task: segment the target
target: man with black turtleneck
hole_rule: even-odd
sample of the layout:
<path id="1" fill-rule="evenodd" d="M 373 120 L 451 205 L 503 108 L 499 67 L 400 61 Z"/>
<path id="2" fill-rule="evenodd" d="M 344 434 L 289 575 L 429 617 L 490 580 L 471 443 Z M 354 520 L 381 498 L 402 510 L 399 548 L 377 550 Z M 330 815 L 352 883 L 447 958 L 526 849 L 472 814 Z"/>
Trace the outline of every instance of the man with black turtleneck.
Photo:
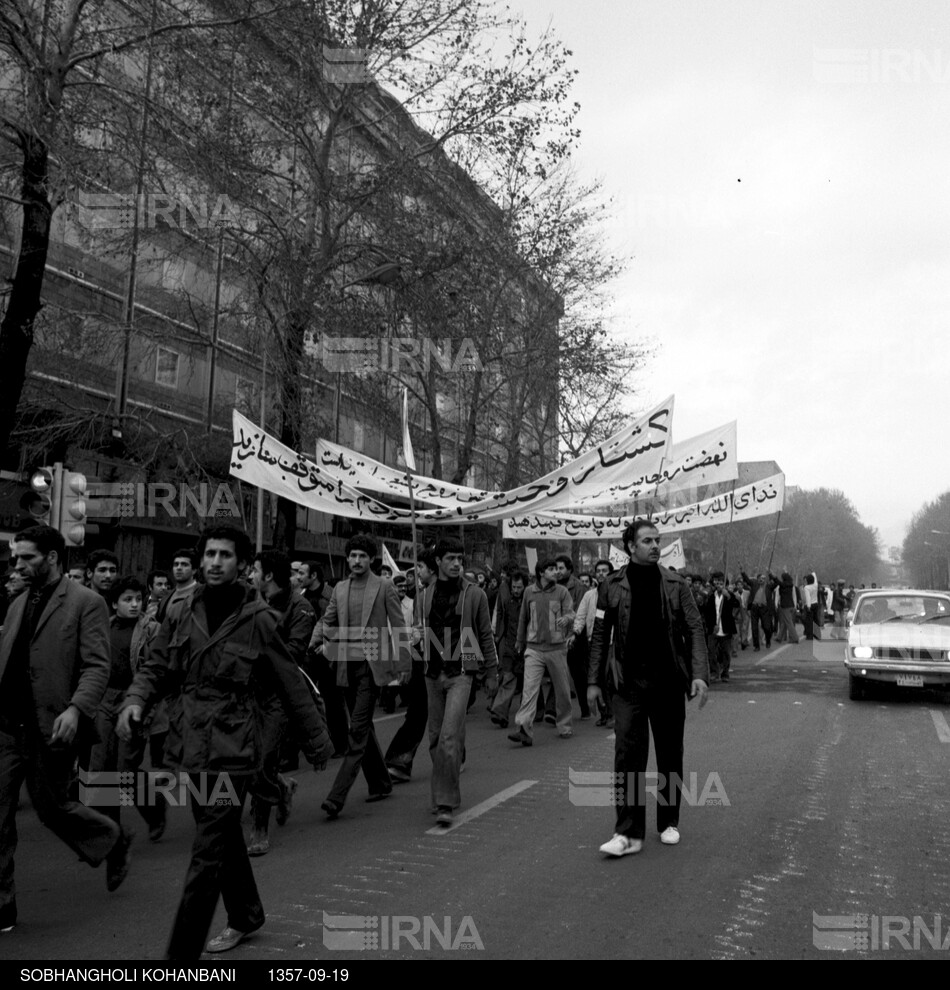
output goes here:
<path id="1" fill-rule="evenodd" d="M 148 659 L 137 673 L 125 699 L 118 730 L 126 740 L 150 701 L 169 695 L 171 728 L 166 748 L 167 764 L 190 775 L 193 793 L 210 795 L 208 800 L 191 799 L 197 831 L 183 894 L 167 951 L 169 960 L 197 960 L 202 952 L 220 895 L 224 897 L 228 925 L 206 945 L 209 952 L 226 952 L 264 924 L 264 914 L 249 861 L 241 826 L 242 805 L 251 783 L 263 766 L 264 713 L 274 694 L 280 698 L 314 769 L 324 769 L 331 750 L 324 720 L 278 632 L 279 615 L 238 580 L 254 556 L 246 533 L 222 524 L 205 531 L 197 547 L 205 582 L 189 599 L 170 604 Z"/>
<path id="2" fill-rule="evenodd" d="M 698 697 L 700 709 L 706 702 L 709 673 L 704 627 L 688 583 L 679 575 L 659 565 L 660 536 L 652 521 L 637 519 L 624 532 L 623 541 L 631 563 L 608 576 L 598 589 L 597 609 L 604 621 L 595 624 L 590 656 L 588 698 L 593 709 L 601 702 L 601 683 L 607 683 L 616 722 L 614 778 L 619 792 L 614 836 L 599 849 L 608 856 L 618 857 L 641 852 L 646 828 L 645 787 L 651 729 L 656 749 L 657 781 L 657 827 L 662 844 L 675 845 L 680 841 L 679 822 L 686 698 Z M 631 795 L 628 774 L 635 776 Z"/>
<path id="3" fill-rule="evenodd" d="M 416 614 L 416 634 L 421 644 L 428 697 L 429 747 L 433 765 L 431 788 L 433 810 L 438 814 L 437 825 L 451 828 L 454 813 L 461 803 L 459 781 L 465 746 L 465 717 L 472 684 L 476 673 L 486 673 L 486 689 L 491 697 L 497 692 L 497 660 L 487 596 L 477 585 L 462 576 L 463 545 L 458 539 L 444 538 L 436 546 L 434 556 L 438 571 L 437 579 L 424 590 Z"/>

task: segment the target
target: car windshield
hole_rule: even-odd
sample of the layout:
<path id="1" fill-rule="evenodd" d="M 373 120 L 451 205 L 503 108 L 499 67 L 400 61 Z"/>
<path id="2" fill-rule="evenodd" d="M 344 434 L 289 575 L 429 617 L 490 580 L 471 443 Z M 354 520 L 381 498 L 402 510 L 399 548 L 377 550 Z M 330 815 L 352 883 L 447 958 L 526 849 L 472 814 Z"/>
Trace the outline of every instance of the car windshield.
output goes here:
<path id="1" fill-rule="evenodd" d="M 937 622 L 946 619 L 950 624 L 950 599 L 936 596 L 908 595 L 895 594 L 886 596 L 870 596 L 863 599 L 858 605 L 854 620 L 854 625 L 889 622 L 899 622 L 918 624 L 931 621 Z"/>

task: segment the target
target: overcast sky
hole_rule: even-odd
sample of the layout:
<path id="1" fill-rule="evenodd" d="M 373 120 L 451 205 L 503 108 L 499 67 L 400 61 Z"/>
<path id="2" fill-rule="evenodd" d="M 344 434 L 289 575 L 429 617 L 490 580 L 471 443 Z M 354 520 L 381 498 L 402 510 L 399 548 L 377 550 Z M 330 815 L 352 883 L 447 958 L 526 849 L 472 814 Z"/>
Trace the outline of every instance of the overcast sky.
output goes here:
<path id="1" fill-rule="evenodd" d="M 732 419 L 739 422 L 739 459 L 779 461 L 791 486 L 841 488 L 887 546 L 901 543 L 912 513 L 950 486 L 950 364 L 947 328 L 950 304 L 950 3 L 823 0 L 513 0 L 536 30 L 549 24 L 574 52 L 583 135 L 577 161 L 583 175 L 600 178 L 617 203 L 612 238 L 634 260 L 618 289 L 615 330 L 659 341 L 660 350 L 640 382 L 642 408 L 675 392 L 674 439 L 681 440 Z"/>

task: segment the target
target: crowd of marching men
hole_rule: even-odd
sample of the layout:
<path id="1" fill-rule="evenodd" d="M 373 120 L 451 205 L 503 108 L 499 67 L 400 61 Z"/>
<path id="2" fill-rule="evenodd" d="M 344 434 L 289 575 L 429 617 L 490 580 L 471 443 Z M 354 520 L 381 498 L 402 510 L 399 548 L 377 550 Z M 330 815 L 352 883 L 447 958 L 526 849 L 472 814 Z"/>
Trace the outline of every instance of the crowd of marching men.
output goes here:
<path id="1" fill-rule="evenodd" d="M 317 770 L 339 760 L 333 784 L 321 808 L 329 820 L 340 818 L 354 783 L 361 772 L 367 784 L 368 803 L 386 800 L 396 785 L 410 781 L 418 748 L 426 738 L 431 759 L 430 808 L 439 826 L 450 827 L 461 804 L 459 780 L 465 762 L 465 720 L 483 689 L 492 721 L 520 748 L 534 745 L 535 725 L 544 721 L 555 728 L 555 738 L 569 741 L 574 733 L 576 698 L 581 719 L 612 728 L 602 662 L 591 663 L 591 646 L 601 614 L 597 588 L 615 571 L 609 560 L 597 561 L 592 573 L 575 574 L 571 556 L 544 557 L 531 576 L 513 567 L 499 575 L 465 566 L 463 543 L 450 537 L 423 553 L 407 573 L 378 567 L 378 545 L 371 536 L 357 535 L 346 546 L 348 577 L 330 584 L 315 561 L 293 561 L 274 549 L 254 553 L 246 534 L 230 526 L 211 526 L 196 544 L 173 553 L 171 573 L 154 570 L 146 583 L 118 575 L 119 559 L 107 549 L 63 573 L 64 546 L 57 531 L 41 525 L 22 531 L 13 542 L 5 622 L 0 636 L 0 933 L 16 928 L 13 858 L 19 784 L 25 779 L 39 817 L 90 865 L 106 862 L 107 889 L 116 891 L 128 874 L 133 831 L 120 821 L 119 802 L 96 805 L 76 788 L 76 777 L 87 784 L 86 794 L 104 793 L 92 786 L 108 774 L 136 774 L 147 758 L 153 775 L 189 775 L 193 793 L 217 794 L 217 801 L 191 801 L 198 832 L 168 950 L 168 959 L 196 959 L 202 951 L 228 951 L 264 924 L 249 858 L 269 851 L 271 813 L 279 826 L 290 816 L 301 750 Z M 751 637 L 759 650 L 759 626 L 770 644 L 773 629 L 798 636 L 786 610 L 788 576 L 742 576 L 734 584 L 714 572 L 709 579 L 687 578 L 703 624 L 698 638 L 707 641 L 713 679 L 729 681 L 730 658 Z M 160 841 L 167 823 L 160 787 L 135 791 L 135 804 L 153 842 Z M 377 708 L 405 707 L 405 717 L 384 754 L 372 726 Z M 206 941 L 219 895 L 224 897 L 229 925 Z M 657 562 L 659 538 L 642 562 Z M 246 835 L 240 822 L 246 805 L 252 826 Z M 707 643 L 694 655 L 704 671 Z"/>

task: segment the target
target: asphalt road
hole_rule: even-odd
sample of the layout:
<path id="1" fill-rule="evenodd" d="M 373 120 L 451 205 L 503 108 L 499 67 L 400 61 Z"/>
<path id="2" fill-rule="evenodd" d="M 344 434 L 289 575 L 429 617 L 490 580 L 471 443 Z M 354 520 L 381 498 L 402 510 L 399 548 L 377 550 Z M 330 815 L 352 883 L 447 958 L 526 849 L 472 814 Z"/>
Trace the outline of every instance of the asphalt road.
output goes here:
<path id="1" fill-rule="evenodd" d="M 293 816 L 282 830 L 272 825 L 272 852 L 253 863 L 267 914 L 265 929 L 220 959 L 321 960 L 460 955 L 499 959 L 916 957 L 939 955 L 950 938 L 950 811 L 948 707 L 944 694 L 892 688 L 864 702 L 849 702 L 840 643 L 803 643 L 766 653 L 740 652 L 729 685 L 714 685 L 706 709 L 688 708 L 685 774 L 696 773 L 695 800 L 681 811 L 682 844 L 664 847 L 650 831 L 642 854 L 606 861 L 597 849 L 613 832 L 612 808 L 582 803 L 599 798 L 580 774 L 612 770 L 612 734 L 590 722 L 576 722 L 573 740 L 558 740 L 552 727 L 538 726 L 533 748 L 513 746 L 488 720 L 481 697 L 467 724 L 468 767 L 462 778 L 463 809 L 474 817 L 438 834 L 429 810 L 429 757 L 423 746 L 412 779 L 384 803 L 364 804 L 365 784 L 360 779 L 341 818 L 328 823 L 319 809 L 337 764 L 321 775 L 302 771 Z M 23 959 L 159 960 L 176 908 L 194 830 L 186 808 L 173 811 L 164 840 L 151 846 L 136 815 L 126 815 L 139 832 L 129 878 L 116 894 L 106 893 L 104 872 L 84 867 L 25 807 L 18 816 L 20 842 L 16 864 L 20 924 L 13 934 L 0 937 L 0 957 Z M 399 723 L 399 715 L 376 723 L 384 747 Z M 372 919 L 333 922 L 325 929 L 324 914 Z M 220 907 L 214 930 L 226 923 Z"/>

